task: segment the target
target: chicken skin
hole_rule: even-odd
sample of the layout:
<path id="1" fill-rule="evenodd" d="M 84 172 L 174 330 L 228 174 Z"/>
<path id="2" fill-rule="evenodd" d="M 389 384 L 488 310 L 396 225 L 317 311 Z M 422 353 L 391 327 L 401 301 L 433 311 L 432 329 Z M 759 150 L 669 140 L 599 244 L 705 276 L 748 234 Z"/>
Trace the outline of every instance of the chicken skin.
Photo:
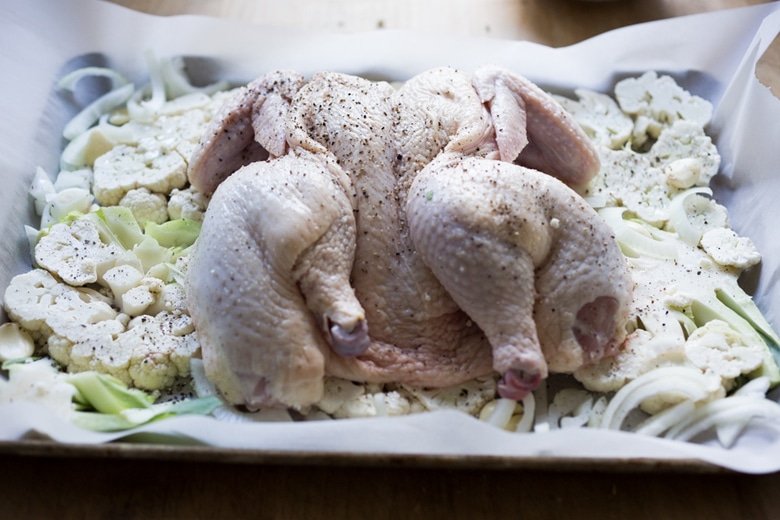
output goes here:
<path id="1" fill-rule="evenodd" d="M 500 68 L 485 67 L 470 75 L 448 68 L 430 70 L 408 81 L 397 91 L 387 84 L 336 73 L 318 73 L 306 81 L 292 71 L 275 71 L 244 87 L 213 122 L 190 164 L 190 180 L 197 189 L 213 195 L 188 267 L 188 303 L 202 346 L 206 373 L 230 402 L 254 407 L 283 406 L 303 409 L 320 399 L 325 374 L 366 382 L 397 382 L 426 387 L 448 386 L 495 372 L 500 373 L 499 394 L 521 400 L 552 371 L 566 373 L 615 353 L 624 338 L 632 285 L 612 232 L 576 192 L 598 172 L 598 159 L 586 136 L 551 98 L 527 80 Z"/>

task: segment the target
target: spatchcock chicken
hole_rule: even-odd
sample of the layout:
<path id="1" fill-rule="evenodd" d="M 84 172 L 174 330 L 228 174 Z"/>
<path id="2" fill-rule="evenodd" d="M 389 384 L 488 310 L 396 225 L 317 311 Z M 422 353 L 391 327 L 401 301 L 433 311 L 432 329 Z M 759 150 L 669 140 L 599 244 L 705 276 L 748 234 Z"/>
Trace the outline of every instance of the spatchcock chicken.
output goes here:
<path id="1" fill-rule="evenodd" d="M 213 120 L 191 160 L 189 176 L 192 185 L 211 199 L 188 269 L 188 304 L 201 342 L 206 373 L 230 402 L 253 408 L 276 406 L 304 409 L 322 398 L 325 375 L 361 382 L 393 382 L 422 387 L 444 387 L 497 372 L 499 395 L 521 400 L 552 372 L 569 372 L 616 353 L 624 339 L 633 286 L 618 245 L 610 229 L 577 193 L 600 169 L 597 154 L 586 135 L 551 97 L 526 79 L 501 68 L 488 66 L 469 74 L 447 67 L 424 72 L 395 88 L 389 84 L 327 71 L 308 78 L 287 69 L 270 72 L 242 88 Z"/>

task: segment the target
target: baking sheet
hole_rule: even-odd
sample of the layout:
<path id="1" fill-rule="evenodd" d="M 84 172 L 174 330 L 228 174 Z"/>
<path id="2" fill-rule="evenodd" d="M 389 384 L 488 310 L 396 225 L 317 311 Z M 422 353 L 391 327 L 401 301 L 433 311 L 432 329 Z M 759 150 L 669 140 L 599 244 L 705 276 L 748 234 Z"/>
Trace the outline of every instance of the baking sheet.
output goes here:
<path id="1" fill-rule="evenodd" d="M 27 190 L 37 165 L 56 173 L 62 127 L 75 110 L 54 91 L 54 85 L 63 72 L 88 64 L 115 67 L 136 82 L 145 81 L 144 51 L 151 50 L 160 56 L 192 56 L 197 79 L 206 82 L 220 77 L 243 83 L 272 68 L 292 68 L 308 74 L 321 70 L 333 70 L 399 81 L 431 67 L 448 65 L 470 70 L 489 62 L 513 69 L 555 92 L 568 93 L 577 86 L 608 92 L 617 80 L 652 69 L 673 75 L 685 88 L 717 104 L 711 129 L 723 157 L 723 173 L 716 195 L 730 208 L 733 227 L 753 239 L 765 257 L 757 283 L 756 301 L 776 327 L 780 324 L 780 295 L 775 288 L 780 274 L 780 243 L 766 221 L 780 188 L 780 101 L 754 78 L 755 63 L 780 30 L 780 7 L 777 3 L 649 23 L 620 29 L 567 48 L 554 49 L 527 42 L 435 36 L 394 31 L 353 34 L 322 34 L 244 24 L 233 21 L 190 16 L 158 18 L 97 1 L 0 0 L 4 15 L 0 23 L 0 65 L 4 78 L 1 89 L 0 148 L 0 228 L 5 239 L 0 246 L 0 287 L 6 287 L 11 277 L 30 268 L 23 225 L 34 222 Z M 755 425 L 728 451 L 717 446 L 681 443 L 617 432 L 578 429 L 529 434 L 507 433 L 456 412 L 438 412 L 415 416 L 306 423 L 224 424 L 201 416 L 163 420 L 138 431 L 177 437 L 218 447 L 293 453 L 396 454 L 430 456 L 579 459 L 621 462 L 643 459 L 669 461 L 694 459 L 743 472 L 764 473 L 780 470 L 780 425 Z M 21 441 L 35 431 L 61 443 L 100 444 L 128 435 L 87 432 L 61 422 L 34 405 L 15 403 L 0 406 L 0 440 Z"/>

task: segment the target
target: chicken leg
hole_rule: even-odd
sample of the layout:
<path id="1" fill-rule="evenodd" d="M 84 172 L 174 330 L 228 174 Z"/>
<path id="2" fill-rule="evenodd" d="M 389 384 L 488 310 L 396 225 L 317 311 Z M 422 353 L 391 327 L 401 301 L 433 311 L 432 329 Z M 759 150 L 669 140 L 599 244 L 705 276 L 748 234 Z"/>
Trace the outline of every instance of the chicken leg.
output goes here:
<path id="1" fill-rule="evenodd" d="M 622 325 L 627 317 L 631 285 L 617 245 L 609 228 L 591 208 L 563 183 L 545 174 L 510 163 L 480 158 L 466 158 L 454 153 L 445 153 L 428 165 L 416 178 L 409 193 L 407 209 L 411 235 L 419 253 L 458 304 L 485 332 L 492 346 L 494 369 L 503 375 L 498 391 L 503 397 L 520 399 L 535 388 L 551 368 L 557 371 L 570 371 L 615 352 L 625 334 Z"/>
<path id="2" fill-rule="evenodd" d="M 322 395 L 324 370 L 331 348 L 344 355 L 354 355 L 367 348 L 365 314 L 349 283 L 355 248 L 355 225 L 348 189 L 349 179 L 330 156 L 298 151 L 271 161 L 254 163 L 241 169 L 223 182 L 215 192 L 191 257 L 188 273 L 188 304 L 203 347 L 204 363 L 207 375 L 230 401 L 254 407 L 280 405 L 301 408 L 317 401 Z"/>

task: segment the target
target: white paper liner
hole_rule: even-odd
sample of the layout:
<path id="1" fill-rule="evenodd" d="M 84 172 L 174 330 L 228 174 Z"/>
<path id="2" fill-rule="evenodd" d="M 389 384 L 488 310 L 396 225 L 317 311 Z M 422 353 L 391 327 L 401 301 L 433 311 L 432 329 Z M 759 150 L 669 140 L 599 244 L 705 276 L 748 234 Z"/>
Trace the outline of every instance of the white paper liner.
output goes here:
<path id="1" fill-rule="evenodd" d="M 196 72 L 205 81 L 221 78 L 243 83 L 273 68 L 290 68 L 309 74 L 319 70 L 334 70 L 400 81 L 431 67 L 448 65 L 470 70 L 489 62 L 513 69 L 555 92 L 568 93 L 576 86 L 609 92 L 617 80 L 649 70 L 672 74 L 682 86 L 717 104 L 711 129 L 723 158 L 724 181 L 718 182 L 717 196 L 729 209 L 735 230 L 752 238 L 764 256 L 755 299 L 775 327 L 780 323 L 780 294 L 775 290 L 780 274 L 780 241 L 773 234 L 775 199 L 780 193 L 780 101 L 754 78 L 755 63 L 780 30 L 780 7 L 776 3 L 654 22 L 615 30 L 570 47 L 555 49 L 527 42 L 433 36 L 392 30 L 350 35 L 301 32 L 194 16 L 164 18 L 145 15 L 99 1 L 0 0 L 4 15 L 0 23 L 0 68 L 3 72 L 0 127 L 0 212 L 3 241 L 0 247 L 0 286 L 6 287 L 12 276 L 29 269 L 30 261 L 22 225 L 34 222 L 27 188 L 38 165 L 56 174 L 62 127 L 74 111 L 53 88 L 62 73 L 87 64 L 113 66 L 138 83 L 147 76 L 143 53 L 149 48 L 160 56 L 181 55 L 208 58 Z M 751 474 L 780 471 L 780 426 L 756 425 L 730 449 L 651 438 L 619 432 L 581 429 L 529 434 L 510 434 L 456 412 L 436 412 L 416 416 L 303 423 L 226 424 L 202 417 L 173 418 L 135 430 L 178 435 L 216 446 L 302 452 L 520 456 L 582 457 L 616 461 L 631 459 L 679 460 L 692 458 Z M 36 405 L 13 403 L 0 406 L 0 440 L 21 440 L 33 430 L 65 443 L 104 443 L 128 435 L 87 432 L 61 421 Z"/>

